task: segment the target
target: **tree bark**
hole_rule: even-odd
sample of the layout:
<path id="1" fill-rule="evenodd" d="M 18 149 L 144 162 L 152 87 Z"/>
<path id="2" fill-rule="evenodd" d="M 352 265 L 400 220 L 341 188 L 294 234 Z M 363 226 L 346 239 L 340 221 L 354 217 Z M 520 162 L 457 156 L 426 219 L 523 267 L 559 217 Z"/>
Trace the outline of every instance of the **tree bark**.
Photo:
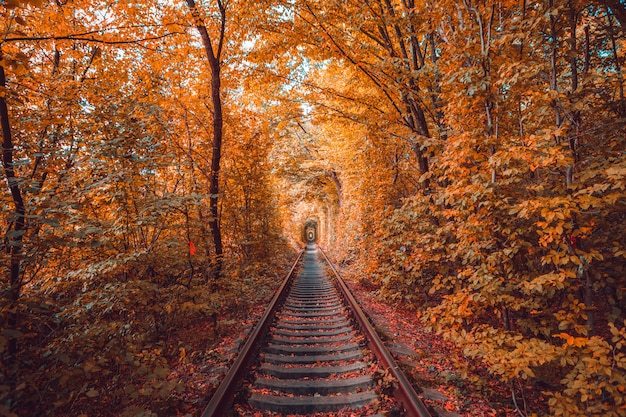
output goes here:
<path id="1" fill-rule="evenodd" d="M 624 96 L 623 77 L 621 71 L 621 63 L 617 51 L 616 40 L 616 36 L 612 20 L 612 15 L 611 10 L 607 9 L 608 32 L 611 43 L 611 46 L 616 72 L 618 78 L 619 100 L 618 113 L 620 117 L 623 117 L 626 112 L 626 106 Z"/>
<path id="2" fill-rule="evenodd" d="M 6 98 L 3 94 L 0 98 L 0 124 L 2 131 L 2 161 L 8 186 L 10 190 L 15 210 L 11 219 L 12 226 L 7 233 L 8 249 L 10 256 L 10 263 L 8 277 L 10 288 L 6 296 L 10 306 L 7 324 L 9 329 L 15 329 L 17 325 L 17 318 L 16 305 L 19 299 L 21 291 L 21 264 L 22 258 L 23 236 L 26 231 L 25 215 L 26 211 L 19 180 L 14 169 L 13 154 L 14 148 Z M 11 338 L 8 344 L 8 353 L 11 358 L 17 353 L 17 339 Z M 6 77 L 4 67 L 0 65 L 0 87 L 6 90 Z"/>
<path id="3" fill-rule="evenodd" d="M 550 89 L 555 92 L 559 92 L 557 80 L 558 71 L 557 64 L 558 32 L 557 29 L 557 18 L 554 14 L 550 13 L 550 32 L 551 40 L 550 63 L 551 68 L 550 83 Z M 551 103 L 555 112 L 555 125 L 556 129 L 560 128 L 562 124 L 562 117 L 559 104 L 558 99 L 553 99 Z M 548 6 L 550 10 L 554 7 L 553 0 L 548 0 Z M 562 139 L 557 135 L 555 135 L 555 141 L 558 146 Z"/>
<path id="4" fill-rule="evenodd" d="M 213 148 L 210 181 L 210 209 L 211 217 L 209 223 L 213 238 L 216 255 L 216 266 L 214 274 L 214 279 L 220 279 L 223 260 L 223 248 L 219 217 L 218 205 L 219 191 L 219 176 L 223 135 L 223 121 L 220 92 L 221 88 L 220 71 L 220 64 L 218 60 L 213 60 L 211 64 L 212 75 L 211 79 L 212 95 L 212 99 L 214 111 L 213 131 Z"/>
<path id="5" fill-rule="evenodd" d="M 577 39 L 576 33 L 577 29 L 577 11 L 574 2 L 571 0 L 568 3 L 568 14 L 570 34 L 569 44 L 570 44 L 569 58 L 571 77 L 571 90 L 570 94 L 572 97 L 570 103 L 575 99 L 576 91 L 578 88 L 579 82 L 578 78 Z M 574 136 L 569 138 L 569 145 L 575 165 L 578 160 L 577 149 L 577 139 L 580 132 L 580 111 L 576 110 L 571 113 L 570 117 L 574 131 Z M 568 186 L 572 184 L 574 165 L 567 166 L 567 180 Z"/>
<path id="6" fill-rule="evenodd" d="M 222 1 L 217 1 L 221 19 L 218 43 L 215 50 L 205 25 L 200 17 L 194 0 L 185 0 L 194 18 L 196 27 L 201 37 L 211 72 L 211 97 L 213 108 L 213 147 L 210 178 L 210 209 L 211 217 L 209 221 L 215 249 L 216 261 L 213 276 L 214 280 L 218 280 L 221 276 L 223 263 L 223 246 L 220 226 L 219 211 L 219 176 L 223 135 L 223 113 L 221 99 L 221 55 L 225 34 L 226 10 Z"/>
<path id="7" fill-rule="evenodd" d="M 342 205 L 343 198 L 343 194 L 342 185 L 339 178 L 337 174 L 334 170 L 331 170 L 330 174 L 329 174 L 336 188 L 337 192 L 338 202 L 338 206 L 341 207 Z"/>
<path id="8" fill-rule="evenodd" d="M 411 97 L 410 91 L 420 94 L 420 88 L 414 75 L 409 77 L 407 92 L 401 91 L 402 98 L 407 108 L 407 116 L 410 121 L 409 126 L 414 132 L 423 137 L 430 138 L 430 134 L 423 106 Z M 385 7 L 393 25 L 402 59 L 408 72 L 415 73 L 421 68 L 419 59 L 415 59 L 415 52 L 412 59 L 409 57 L 405 41 L 406 37 L 397 21 L 395 9 L 390 0 L 385 0 Z M 413 146 L 413 150 L 418 160 L 418 166 L 421 174 L 427 173 L 429 169 L 428 158 L 423 152 L 419 141 Z M 396 56 L 395 50 L 392 45 L 392 40 L 388 38 L 389 45 L 388 52 L 392 58 Z M 379 25 L 381 31 L 387 32 L 384 20 Z M 428 187 L 428 181 L 424 183 L 426 190 Z M 415 34 L 411 32 L 410 36 L 415 38 Z M 380 5 L 381 11 L 384 9 L 382 3 Z"/>

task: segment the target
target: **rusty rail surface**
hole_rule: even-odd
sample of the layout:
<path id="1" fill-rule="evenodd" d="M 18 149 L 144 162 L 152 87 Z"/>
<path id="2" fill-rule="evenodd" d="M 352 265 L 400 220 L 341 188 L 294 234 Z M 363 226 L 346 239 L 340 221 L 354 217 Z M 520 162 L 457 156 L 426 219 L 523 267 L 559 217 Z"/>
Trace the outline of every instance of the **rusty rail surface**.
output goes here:
<path id="1" fill-rule="evenodd" d="M 304 252 L 304 247 L 299 253 L 289 272 L 270 303 L 267 309 L 253 330 L 248 337 L 238 356 L 201 415 L 203 417 L 217 417 L 227 415 L 227 409 L 235 394 L 238 383 L 246 374 L 253 358 L 260 343 L 267 332 L 276 311 L 287 292 L 295 270 Z"/>
<path id="2" fill-rule="evenodd" d="M 336 277 L 338 285 L 354 316 L 365 335 L 368 341 L 368 345 L 381 364 L 398 382 L 398 388 L 394 393 L 395 398 L 404 405 L 407 417 L 432 417 L 428 410 L 404 375 L 388 350 L 385 346 L 347 286 L 332 262 L 328 258 L 322 248 L 317 246 Z"/>

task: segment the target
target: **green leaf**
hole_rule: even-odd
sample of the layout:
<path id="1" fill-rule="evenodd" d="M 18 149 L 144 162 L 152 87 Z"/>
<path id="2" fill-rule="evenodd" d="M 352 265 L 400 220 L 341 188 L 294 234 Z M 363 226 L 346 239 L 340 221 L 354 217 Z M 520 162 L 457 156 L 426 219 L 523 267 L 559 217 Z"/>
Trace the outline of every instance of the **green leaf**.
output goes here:
<path id="1" fill-rule="evenodd" d="M 7 338 L 10 339 L 15 339 L 19 338 L 23 336 L 23 333 L 15 329 L 3 329 L 2 331 L 2 335 Z"/>
<path id="2" fill-rule="evenodd" d="M 58 228 L 60 227 L 60 223 L 57 219 L 53 218 L 42 219 L 42 223 L 46 224 L 54 228 Z"/>
<path id="3" fill-rule="evenodd" d="M 7 232 L 6 236 L 13 239 L 23 236 L 26 232 L 26 230 L 12 230 L 8 232 Z"/>

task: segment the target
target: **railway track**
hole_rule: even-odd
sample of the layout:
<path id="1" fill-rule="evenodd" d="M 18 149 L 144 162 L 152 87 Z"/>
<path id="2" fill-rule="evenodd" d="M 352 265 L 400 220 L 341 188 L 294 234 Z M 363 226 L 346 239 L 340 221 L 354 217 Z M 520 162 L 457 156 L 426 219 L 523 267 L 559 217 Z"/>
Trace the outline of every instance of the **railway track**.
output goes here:
<path id="1" fill-rule="evenodd" d="M 384 346 L 338 273 L 322 251 L 310 243 L 300 255 L 263 316 L 248 338 L 238 357 L 201 416 L 204 417 L 235 415 L 309 415 L 320 413 L 354 415 L 384 415 L 427 417 L 431 416 Z M 333 273 L 327 273 L 327 264 Z"/>

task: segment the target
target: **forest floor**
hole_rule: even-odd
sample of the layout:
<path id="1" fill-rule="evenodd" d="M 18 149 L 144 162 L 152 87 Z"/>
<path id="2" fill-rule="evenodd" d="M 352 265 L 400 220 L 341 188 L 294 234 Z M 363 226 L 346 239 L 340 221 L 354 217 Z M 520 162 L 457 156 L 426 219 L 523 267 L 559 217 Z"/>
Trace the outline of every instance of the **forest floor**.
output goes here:
<path id="1" fill-rule="evenodd" d="M 363 309 L 374 324 L 379 334 L 396 358 L 400 366 L 412 382 L 422 390 L 421 396 L 428 407 L 433 407 L 441 417 L 503 417 L 538 416 L 547 415 L 547 402 L 542 393 L 531 386 L 523 386 L 524 398 L 520 398 L 521 387 L 516 387 L 517 402 L 521 410 L 517 410 L 512 400 L 510 388 L 488 373 L 484 367 L 465 357 L 462 351 L 439 335 L 425 330 L 418 317 L 416 312 L 392 306 L 380 300 L 376 290 L 366 288 L 354 279 L 344 278 Z"/>
<path id="2" fill-rule="evenodd" d="M 414 312 L 392 306 L 380 300 L 375 290 L 366 288 L 355 280 L 347 279 L 348 285 L 409 378 L 418 388 L 427 406 L 435 410 L 440 417 L 489 417 L 538 416 L 547 415 L 546 401 L 542 394 L 530 386 L 523 386 L 524 398 L 520 398 L 520 387 L 516 388 L 519 412 L 513 404 L 510 387 L 504 385 L 478 364 L 464 357 L 460 350 L 437 334 L 426 331 Z M 180 331 L 178 336 L 185 346 L 185 354 L 169 363 L 173 372 L 169 376 L 185 383 L 186 390 L 175 399 L 177 415 L 188 417 L 199 415 L 208 402 L 236 356 L 248 333 L 264 312 L 263 304 L 259 303 L 249 310 L 236 312 L 231 317 L 223 318 L 216 334 L 211 320 L 201 321 Z"/>

